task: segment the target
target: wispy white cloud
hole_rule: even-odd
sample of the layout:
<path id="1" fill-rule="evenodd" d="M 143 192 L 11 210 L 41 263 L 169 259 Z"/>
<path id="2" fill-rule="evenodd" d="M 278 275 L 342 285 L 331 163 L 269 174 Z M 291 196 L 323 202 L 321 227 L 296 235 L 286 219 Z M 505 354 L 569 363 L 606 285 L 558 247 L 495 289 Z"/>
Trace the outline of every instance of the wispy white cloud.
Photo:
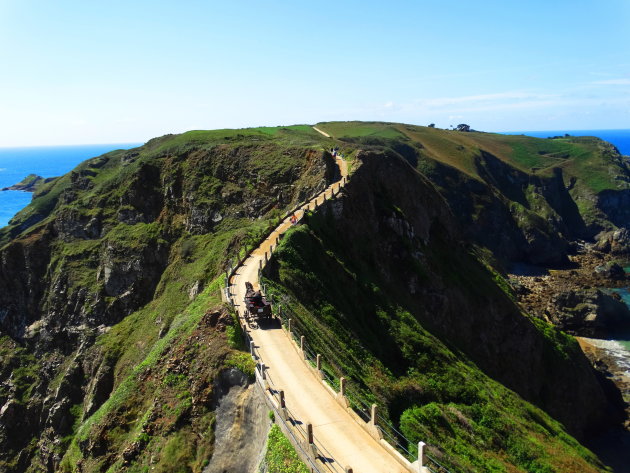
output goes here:
<path id="1" fill-rule="evenodd" d="M 551 106 L 561 103 L 567 99 L 559 95 L 535 93 L 516 91 L 498 93 L 421 99 L 403 103 L 385 104 L 378 107 L 381 113 L 396 113 L 400 112 L 415 113 L 443 113 L 451 119 L 461 119 L 465 113 L 504 110 L 520 110 Z"/>
<path id="2" fill-rule="evenodd" d="M 630 78 L 619 78 L 615 79 L 611 79 L 596 81 L 593 82 L 593 84 L 600 85 L 630 85 Z"/>
<path id="3" fill-rule="evenodd" d="M 419 104 L 431 107 L 441 107 L 451 105 L 459 105 L 477 103 L 493 103 L 520 100 L 539 100 L 544 99 L 546 100 L 557 96 L 546 94 L 537 94 L 521 92 L 501 92 L 503 93 L 485 94 L 474 95 L 455 97 L 443 97 L 417 101 Z"/>
<path id="4" fill-rule="evenodd" d="M 619 107 L 629 102 L 615 95 L 585 94 L 583 90 L 567 90 L 562 93 L 541 93 L 525 91 L 509 91 L 500 93 L 418 99 L 404 103 L 396 103 L 394 107 L 381 105 L 377 110 L 384 114 L 389 114 L 403 112 L 410 114 L 426 114 L 430 115 L 438 113 L 450 119 L 456 119 L 473 114 L 479 115 L 490 112 L 498 112 L 517 113 L 521 111 L 534 112 L 543 110 L 547 113 L 554 109 L 600 109 L 604 107 Z"/>

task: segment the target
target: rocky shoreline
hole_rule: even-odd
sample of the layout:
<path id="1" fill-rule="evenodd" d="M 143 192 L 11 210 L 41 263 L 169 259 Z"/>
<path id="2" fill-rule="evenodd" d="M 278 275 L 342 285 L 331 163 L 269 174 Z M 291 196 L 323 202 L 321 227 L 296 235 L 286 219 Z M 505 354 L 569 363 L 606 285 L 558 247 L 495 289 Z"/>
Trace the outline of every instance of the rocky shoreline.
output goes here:
<path id="1" fill-rule="evenodd" d="M 626 404 L 630 404 L 630 358 L 623 358 L 622 347 L 616 346 L 616 342 L 607 340 L 595 339 L 591 339 L 583 337 L 576 337 L 583 351 L 591 361 L 596 369 L 603 374 L 619 388 Z M 630 430 L 630 419 L 626 419 L 625 425 L 626 429 Z M 629 406 L 626 406 L 626 412 L 630 414 Z"/>
<path id="2" fill-rule="evenodd" d="M 621 288 L 630 286 L 630 277 L 619 270 L 623 270 L 611 255 L 597 251 L 591 247 L 586 247 L 576 254 L 569 256 L 570 263 L 566 268 L 549 270 L 534 267 L 520 268 L 509 274 L 510 281 L 520 303 L 528 313 L 552 323 L 575 336 L 583 351 L 591 362 L 594 368 L 619 389 L 625 403 L 626 417 L 624 428 L 630 432 L 630 354 L 624 358 L 624 348 L 613 340 L 607 339 L 621 327 L 626 328 L 630 321 L 630 311 L 617 294 L 607 292 L 602 288 Z"/>

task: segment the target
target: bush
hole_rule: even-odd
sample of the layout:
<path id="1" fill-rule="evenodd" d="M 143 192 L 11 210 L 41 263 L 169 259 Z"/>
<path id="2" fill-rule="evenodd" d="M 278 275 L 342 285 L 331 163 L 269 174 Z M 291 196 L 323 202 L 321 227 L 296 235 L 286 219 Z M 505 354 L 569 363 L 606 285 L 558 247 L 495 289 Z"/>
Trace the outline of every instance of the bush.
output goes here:
<path id="1" fill-rule="evenodd" d="M 266 471 L 269 473 L 308 473 L 309 469 L 306 466 L 299 458 L 296 451 L 277 425 L 273 425 L 268 436 L 267 451 L 265 455 L 264 462 L 267 467 Z"/>

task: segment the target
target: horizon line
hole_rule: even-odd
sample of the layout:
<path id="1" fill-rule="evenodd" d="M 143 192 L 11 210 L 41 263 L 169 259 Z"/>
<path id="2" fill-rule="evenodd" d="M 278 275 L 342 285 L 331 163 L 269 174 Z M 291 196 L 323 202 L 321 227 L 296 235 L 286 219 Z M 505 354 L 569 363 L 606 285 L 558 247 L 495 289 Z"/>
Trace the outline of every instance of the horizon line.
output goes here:
<path id="1" fill-rule="evenodd" d="M 116 141 L 108 142 L 86 143 L 47 144 L 29 145 L 10 145 L 6 146 L 0 145 L 0 149 L 13 149 L 36 148 L 95 146 L 116 145 L 145 145 L 147 141 Z M 554 128 L 556 129 L 526 130 L 504 130 L 500 131 L 484 130 L 473 130 L 479 132 L 503 134 L 510 133 L 519 133 L 523 134 L 530 133 L 563 132 L 587 132 L 610 131 L 630 131 L 630 128 L 590 128 L 576 129 Z M 192 129 L 184 132 L 172 134 L 181 134 L 190 131 L 214 131 L 231 129 L 232 130 L 260 128 L 269 126 L 262 125 L 253 127 L 204 129 Z M 348 121 L 362 122 L 364 120 L 344 120 L 342 121 L 320 122 L 317 123 L 342 123 Z M 436 129 L 450 130 L 452 129 L 447 127 L 443 128 L 435 126 Z M 406 124 L 402 122 L 384 122 L 382 123 L 403 124 Z M 415 126 L 428 127 L 425 125 L 413 125 Z M 368 120 L 364 122 L 374 122 L 374 120 Z M 295 126 L 293 125 L 279 125 L 282 126 Z"/>

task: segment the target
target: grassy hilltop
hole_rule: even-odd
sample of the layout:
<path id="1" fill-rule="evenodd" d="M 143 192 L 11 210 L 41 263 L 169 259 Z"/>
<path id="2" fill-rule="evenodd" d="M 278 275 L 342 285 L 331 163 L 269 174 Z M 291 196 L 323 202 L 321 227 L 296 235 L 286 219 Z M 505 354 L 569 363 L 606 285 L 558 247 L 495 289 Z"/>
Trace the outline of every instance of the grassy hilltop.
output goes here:
<path id="1" fill-rule="evenodd" d="M 212 456 L 220 374 L 230 367 L 251 371 L 247 355 L 238 350 L 238 335 L 219 296 L 224 270 L 240 247 L 255 245 L 283 213 L 339 177 L 329 150 L 337 145 L 348 160 L 354 177 L 335 206 L 312 215 L 283 241 L 269 275 L 278 290 L 291 297 L 291 306 L 306 332 L 329 341 L 316 348 L 326 355 L 331 373 L 350 375 L 363 395 L 387 405 L 387 418 L 412 439 L 437 444 L 442 460 L 460 471 L 603 471 L 598 459 L 576 441 L 606 422 L 606 401 L 592 372 L 572 338 L 520 312 L 500 271 L 501 264 L 524 260 L 560 265 L 575 238 L 593 238 L 597 232 L 623 225 L 624 216 L 609 214 L 599 198 L 628 189 L 628 169 L 614 147 L 594 138 L 540 139 L 473 132 L 467 133 L 400 124 L 341 122 L 317 124 L 331 139 L 305 125 L 234 130 L 195 131 L 156 138 L 136 149 L 115 151 L 86 161 L 68 174 L 39 186 L 31 203 L 0 231 L 0 404 L 7 407 L 0 416 L 0 437 L 0 469 L 8 471 L 201 471 Z M 569 415 L 577 406 L 584 411 L 578 419 Z M 341 351 L 329 350 L 333 339 Z"/>

